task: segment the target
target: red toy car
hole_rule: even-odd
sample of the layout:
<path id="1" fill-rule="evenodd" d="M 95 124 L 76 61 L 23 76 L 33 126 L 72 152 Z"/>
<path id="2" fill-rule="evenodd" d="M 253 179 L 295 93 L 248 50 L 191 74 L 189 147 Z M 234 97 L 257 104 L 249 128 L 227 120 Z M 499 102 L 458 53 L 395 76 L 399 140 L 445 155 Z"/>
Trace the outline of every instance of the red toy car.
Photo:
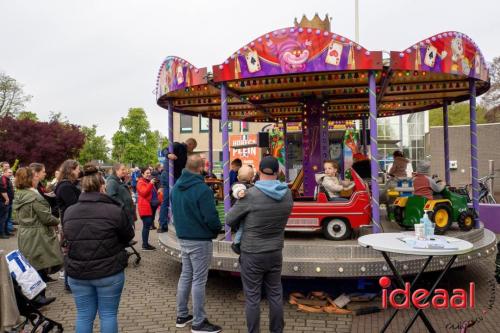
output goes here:
<path id="1" fill-rule="evenodd" d="M 371 220 L 371 207 L 370 196 L 367 186 L 355 171 L 351 169 L 351 173 L 354 185 L 352 195 L 345 201 L 329 201 L 326 193 L 320 190 L 320 185 L 316 187 L 315 197 L 300 197 L 295 199 L 291 214 L 286 227 L 286 231 L 290 231 L 313 232 L 322 230 L 325 237 L 331 240 L 343 240 L 349 238 L 353 230 L 365 225 L 369 225 Z"/>

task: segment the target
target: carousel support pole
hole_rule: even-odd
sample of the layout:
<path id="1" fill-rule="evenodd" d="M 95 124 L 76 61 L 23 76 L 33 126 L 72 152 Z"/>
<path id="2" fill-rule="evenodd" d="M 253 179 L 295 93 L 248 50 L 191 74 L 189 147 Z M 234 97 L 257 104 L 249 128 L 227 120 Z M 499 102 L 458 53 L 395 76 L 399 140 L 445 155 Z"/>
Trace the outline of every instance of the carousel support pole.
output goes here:
<path id="1" fill-rule="evenodd" d="M 230 197 L 229 169 L 229 148 L 228 125 L 228 112 L 227 89 L 226 84 L 222 82 L 221 87 L 221 121 L 222 125 L 223 157 L 223 162 L 224 202 L 224 211 L 226 215 L 231 206 Z M 231 230 L 225 223 L 225 238 L 227 241 L 231 241 Z"/>
<path id="2" fill-rule="evenodd" d="M 208 150 L 209 168 L 208 173 L 211 178 L 213 175 L 213 120 L 210 116 L 208 126 L 208 137 L 209 135 L 208 142 Z"/>
<path id="3" fill-rule="evenodd" d="M 476 106 L 476 88 L 474 79 L 470 78 L 469 81 L 469 87 L 470 119 L 470 129 L 471 151 L 471 159 L 472 191 L 472 195 L 473 207 L 476 213 L 477 218 L 475 220 L 475 228 L 480 228 L 479 215 L 479 194 L 478 171 L 478 150 L 477 129 Z"/>
<path id="4" fill-rule="evenodd" d="M 367 119 L 363 117 L 361 121 L 362 121 L 362 133 L 363 143 L 362 147 L 363 153 L 366 157 L 367 153 Z"/>
<path id="5" fill-rule="evenodd" d="M 377 233 L 381 232 L 380 217 L 379 196 L 378 173 L 379 172 L 378 159 L 377 124 L 377 112 L 376 89 L 375 71 L 369 71 L 369 97 L 370 119 L 370 142 L 371 164 L 371 194 L 372 214 L 373 232 Z"/>
<path id="6" fill-rule="evenodd" d="M 168 137 L 168 153 L 173 155 L 174 151 L 174 146 L 173 125 L 174 121 L 173 116 L 173 103 L 168 101 L 168 111 L 167 115 L 168 131 L 167 135 Z M 172 190 L 174 185 L 174 161 L 169 159 L 167 154 L 168 166 L 168 174 L 169 194 Z M 172 216 L 172 206 L 173 205 L 169 204 L 169 219 L 171 222 Z M 169 201 L 169 196 L 165 199 Z"/>
<path id="7" fill-rule="evenodd" d="M 284 150 L 285 154 L 284 158 L 285 170 L 285 182 L 289 182 L 289 166 L 288 149 L 287 130 L 287 124 L 284 120 L 283 125 L 283 129 L 284 145 L 285 149 Z"/>
<path id="8" fill-rule="evenodd" d="M 449 138 L 448 125 L 449 127 L 448 118 L 448 102 L 444 100 L 443 107 L 443 129 L 444 155 L 445 177 L 445 181 L 447 185 L 450 185 L 451 181 L 450 169 L 449 148 Z"/>

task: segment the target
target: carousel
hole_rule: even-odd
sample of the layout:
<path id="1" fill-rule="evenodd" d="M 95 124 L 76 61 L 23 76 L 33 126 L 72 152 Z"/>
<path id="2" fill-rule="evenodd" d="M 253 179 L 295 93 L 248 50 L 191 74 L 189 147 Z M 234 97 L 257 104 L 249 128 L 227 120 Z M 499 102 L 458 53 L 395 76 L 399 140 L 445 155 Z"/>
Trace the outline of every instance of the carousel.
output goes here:
<path id="1" fill-rule="evenodd" d="M 212 69 L 198 68 L 182 58 L 170 56 L 162 62 L 157 79 L 157 104 L 168 110 L 168 127 L 169 150 L 173 152 L 173 112 L 194 116 L 200 115 L 209 119 L 209 166 L 213 166 L 212 119 L 221 119 L 223 146 L 223 184 L 221 193 L 226 213 L 230 208 L 228 121 L 279 123 L 286 135 L 287 123 L 300 123 L 302 146 L 302 169 L 290 183 L 294 196 L 294 207 L 288 223 L 283 256 L 283 275 L 313 277 L 355 277 L 384 275 L 390 270 L 378 252 L 359 246 L 356 239 L 359 234 L 404 231 L 399 225 L 389 221 L 381 214 L 377 130 L 377 119 L 441 108 L 445 125 L 443 153 L 447 162 L 442 170 L 449 185 L 449 154 L 447 132 L 447 109 L 451 102 L 470 101 L 472 188 L 472 208 L 479 213 L 476 112 L 476 97 L 489 89 L 489 76 L 484 57 L 476 44 L 465 34 L 452 31 L 440 33 L 413 44 L 401 51 L 392 51 L 387 58 L 379 51 L 371 51 L 349 39 L 330 31 L 330 20 L 315 16 L 313 20 L 302 19 L 293 26 L 269 32 L 250 41 Z M 318 190 L 314 176 L 322 169 L 323 161 L 329 159 L 328 122 L 361 120 L 364 151 L 369 150 L 368 166 L 370 178 L 364 179 L 351 169 L 352 190 L 343 202 L 331 202 L 325 193 Z M 466 232 L 453 225 L 448 227 L 447 235 L 464 239 L 474 243 L 474 251 L 458 258 L 453 266 L 463 266 L 495 254 L 496 234 L 484 228 L 480 214 L 475 213 Z M 239 268 L 238 257 L 231 249 L 231 230 L 225 225 L 225 233 L 214 240 L 214 252 L 211 269 L 236 272 Z M 180 250 L 173 228 L 159 236 L 160 248 L 173 260 L 180 261 Z M 404 274 L 415 274 L 425 262 L 425 258 L 399 256 L 393 260 Z M 427 270 L 441 270 L 447 259 L 435 259 Z M 173 186 L 173 161 L 169 161 L 169 184 Z"/>

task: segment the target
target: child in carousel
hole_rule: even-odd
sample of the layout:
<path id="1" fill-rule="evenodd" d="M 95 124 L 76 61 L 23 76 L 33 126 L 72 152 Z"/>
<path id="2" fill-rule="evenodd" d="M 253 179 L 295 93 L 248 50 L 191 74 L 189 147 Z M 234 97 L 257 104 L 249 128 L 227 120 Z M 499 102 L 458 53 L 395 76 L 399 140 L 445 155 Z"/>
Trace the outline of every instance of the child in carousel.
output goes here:
<path id="1" fill-rule="evenodd" d="M 238 171 L 237 179 L 238 181 L 232 185 L 231 189 L 232 195 L 231 202 L 232 200 L 232 205 L 238 200 L 244 198 L 246 194 L 246 190 L 253 186 L 253 180 L 255 175 L 254 171 L 252 167 L 248 165 L 243 165 Z M 232 250 L 239 255 L 241 253 L 240 246 L 243 230 L 241 224 L 235 235 L 234 240 L 231 246 Z"/>
<path id="2" fill-rule="evenodd" d="M 417 164 L 417 169 L 414 175 L 413 179 L 414 195 L 425 197 L 429 200 L 433 200 L 433 194 L 442 192 L 447 185 L 442 181 L 436 181 L 433 177 L 429 176 L 431 164 L 429 161 L 425 160 L 421 161 Z"/>
<path id="3" fill-rule="evenodd" d="M 347 199 L 340 197 L 340 192 L 348 189 L 351 184 L 351 182 L 347 180 L 341 181 L 338 177 L 338 172 L 339 166 L 337 162 L 332 160 L 328 160 L 324 162 L 324 173 L 314 175 L 316 179 L 317 184 L 322 185 L 332 201 L 346 201 Z"/>

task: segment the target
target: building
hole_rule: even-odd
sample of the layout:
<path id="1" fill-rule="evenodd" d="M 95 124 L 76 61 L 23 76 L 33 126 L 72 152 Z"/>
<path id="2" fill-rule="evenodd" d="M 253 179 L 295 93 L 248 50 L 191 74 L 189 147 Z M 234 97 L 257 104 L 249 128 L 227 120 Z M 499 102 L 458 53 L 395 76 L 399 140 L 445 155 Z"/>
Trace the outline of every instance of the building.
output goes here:
<path id="1" fill-rule="evenodd" d="M 202 153 L 208 152 L 208 141 L 208 118 L 204 118 L 199 116 L 190 116 L 174 112 L 174 140 L 178 142 L 182 142 L 191 137 L 196 139 L 198 143 L 196 151 Z M 251 123 L 247 122 L 229 121 L 229 135 L 235 134 L 254 133 L 261 131 L 261 129 L 268 124 L 262 123 Z M 213 154 L 214 162 L 222 161 L 222 131 L 219 119 L 213 119 Z"/>
<path id="2" fill-rule="evenodd" d="M 456 186 L 466 185 L 471 183 L 471 167 L 470 144 L 470 125 L 449 126 L 450 173 L 451 177 L 451 185 Z M 493 160 L 497 170 L 500 170 L 500 150 L 499 146 L 500 138 L 500 123 L 478 124 L 478 153 L 479 177 L 483 177 L 489 174 L 489 160 Z M 431 156 L 432 165 L 431 170 L 433 174 L 437 174 L 444 179 L 444 162 L 443 127 L 431 127 L 426 139 L 427 145 L 426 153 Z M 500 192 L 500 179 L 494 182 L 495 193 Z"/>
<path id="3" fill-rule="evenodd" d="M 377 120 L 377 126 L 379 147 L 378 152 L 381 167 L 384 171 L 393 160 L 392 155 L 395 150 L 402 150 L 407 158 L 411 161 L 414 170 L 416 167 L 416 163 L 425 157 L 425 135 L 429 130 L 429 120 L 428 111 L 394 117 L 381 118 Z"/>

